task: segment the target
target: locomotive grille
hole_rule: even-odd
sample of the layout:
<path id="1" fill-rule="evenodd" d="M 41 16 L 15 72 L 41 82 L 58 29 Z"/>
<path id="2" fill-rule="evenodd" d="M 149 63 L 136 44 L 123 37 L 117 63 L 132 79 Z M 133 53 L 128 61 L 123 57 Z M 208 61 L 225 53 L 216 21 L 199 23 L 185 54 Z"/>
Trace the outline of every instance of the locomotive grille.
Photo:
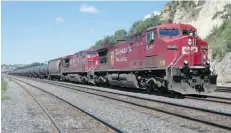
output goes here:
<path id="1" fill-rule="evenodd" d="M 157 67 L 156 58 L 156 56 L 148 56 L 150 57 L 146 57 L 146 63 L 147 67 Z"/>

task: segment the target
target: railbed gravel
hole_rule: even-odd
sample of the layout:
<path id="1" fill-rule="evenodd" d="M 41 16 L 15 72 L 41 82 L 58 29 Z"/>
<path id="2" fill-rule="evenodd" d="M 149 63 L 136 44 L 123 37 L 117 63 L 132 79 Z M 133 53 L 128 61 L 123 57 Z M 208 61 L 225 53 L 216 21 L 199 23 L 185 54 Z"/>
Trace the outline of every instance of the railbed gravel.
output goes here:
<path id="1" fill-rule="evenodd" d="M 139 93 L 132 92 L 128 92 L 117 90 L 109 89 L 101 87 L 93 87 L 93 88 L 101 90 L 105 90 L 107 91 L 120 93 L 125 94 L 127 94 L 140 97 L 156 100 L 160 100 L 161 101 L 174 103 L 181 104 L 183 105 L 196 107 L 206 109 L 223 112 L 226 113 L 231 113 L 231 106 L 229 104 L 213 103 L 215 102 L 202 101 L 201 99 L 201 101 L 190 99 L 180 99 L 170 98 L 162 96 L 151 95 Z M 217 96 L 231 98 L 231 93 L 228 94 L 226 93 L 215 92 L 208 95 Z M 73 83 L 69 83 L 65 82 L 62 83 L 69 85 L 68 84 L 74 85 Z M 86 86 L 84 85 L 79 85 L 82 86 Z M 33 80 L 32 80 L 32 81 L 37 82 Z M 32 79 L 28 79 L 30 80 Z"/>
<path id="2" fill-rule="evenodd" d="M 19 86 L 13 82 L 10 81 L 6 78 L 5 78 L 8 84 L 8 87 L 4 95 L 5 95 L 10 99 L 2 101 L 1 110 L 2 108 L 1 119 L 1 132 L 4 133 L 36 133 L 40 132 L 45 133 L 49 133 L 56 130 L 53 129 L 51 122 L 45 115 L 40 107 L 34 99 L 26 92 Z"/>
<path id="3" fill-rule="evenodd" d="M 38 99 L 47 110 L 50 114 L 56 121 L 64 131 L 66 133 L 112 133 L 115 131 L 113 131 L 104 125 L 93 118 L 84 113 L 61 100 L 51 95 L 36 88 L 27 85 L 27 84 L 20 82 L 21 86 L 22 85 L 34 95 L 36 99 Z"/>
<path id="4" fill-rule="evenodd" d="M 93 91 L 89 89 L 85 89 L 85 90 L 86 91 L 91 93 L 92 92 L 101 95 L 116 99 L 121 99 L 119 100 L 128 101 L 137 104 L 141 105 L 145 105 L 149 107 L 152 107 L 164 110 L 168 109 L 169 112 L 175 113 L 191 117 L 192 118 L 202 119 L 210 122 L 217 123 L 219 120 L 219 124 L 226 126 L 231 126 L 231 117 L 224 116 L 212 114 L 210 113 L 206 113 L 202 111 L 192 110 L 194 109 L 189 109 L 182 107 L 177 107 L 170 105 L 167 104 L 150 101 L 134 98 L 129 97 L 125 96 L 118 95 L 116 94 L 112 94 L 103 92 Z M 84 90 L 82 87 L 80 90 Z"/>
<path id="5" fill-rule="evenodd" d="M 83 109 L 109 122 L 114 124 L 114 126 L 119 127 L 127 132 L 133 132 L 137 133 L 146 132 L 168 132 L 175 133 L 183 132 L 181 133 L 199 132 L 208 133 L 227 132 L 227 131 L 202 124 L 191 121 L 177 117 L 172 116 L 167 114 L 149 110 L 140 107 L 132 106 L 132 105 L 96 96 L 89 94 L 87 94 L 73 90 L 66 89 L 62 87 L 59 87 L 31 80 L 21 79 L 28 82 L 28 81 L 32 84 L 43 88 L 50 92 L 63 98 L 73 103 Z"/>

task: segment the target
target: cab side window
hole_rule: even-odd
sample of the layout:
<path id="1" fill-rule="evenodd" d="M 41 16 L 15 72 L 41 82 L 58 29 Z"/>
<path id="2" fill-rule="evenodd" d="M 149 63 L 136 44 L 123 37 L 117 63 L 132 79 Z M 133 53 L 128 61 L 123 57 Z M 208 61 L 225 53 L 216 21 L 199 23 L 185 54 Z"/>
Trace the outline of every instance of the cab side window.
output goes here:
<path id="1" fill-rule="evenodd" d="M 146 34 L 146 42 L 150 42 L 155 40 L 156 38 L 156 31 L 154 30 L 150 31 L 149 30 Z"/>

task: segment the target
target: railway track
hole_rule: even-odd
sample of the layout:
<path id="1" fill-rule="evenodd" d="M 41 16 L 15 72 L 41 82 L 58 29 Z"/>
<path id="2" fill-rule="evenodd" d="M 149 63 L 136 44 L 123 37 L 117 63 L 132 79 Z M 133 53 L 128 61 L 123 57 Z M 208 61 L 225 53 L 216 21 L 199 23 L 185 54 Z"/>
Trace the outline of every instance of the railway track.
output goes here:
<path id="1" fill-rule="evenodd" d="M 231 100 L 227 99 L 226 100 L 217 98 L 210 98 L 212 97 L 202 98 L 194 97 L 186 96 L 187 99 L 190 99 L 200 101 L 204 101 L 208 102 L 219 103 L 224 104 L 231 105 Z"/>
<path id="2" fill-rule="evenodd" d="M 115 92 L 109 92 L 104 90 L 100 90 L 96 89 L 91 86 L 76 85 L 68 84 L 62 82 L 52 81 L 45 81 L 40 80 L 40 82 L 47 83 L 56 86 L 63 87 L 67 89 L 75 90 L 80 92 L 84 92 L 84 93 L 102 97 L 113 100 L 126 103 L 137 106 L 154 111 L 156 111 L 168 114 L 186 119 L 193 121 L 194 121 L 208 125 L 218 128 L 220 128 L 230 132 L 231 130 L 231 114 L 229 113 L 220 112 L 207 109 L 204 109 L 196 107 L 189 106 L 173 103 L 157 100 L 139 97 L 137 96 Z"/>
<path id="3" fill-rule="evenodd" d="M 115 127 L 109 123 L 85 111 L 71 103 L 65 100 L 60 97 L 53 94 L 47 91 L 42 88 L 35 86 L 31 84 L 15 78 L 14 77 L 12 81 L 19 85 L 22 88 L 27 92 L 37 101 L 40 106 L 48 116 L 57 129 L 57 130 L 59 133 L 63 133 L 71 131 L 72 130 L 68 130 L 68 127 L 67 127 L 60 122 L 61 121 L 57 122 L 52 116 L 47 109 L 43 106 L 39 100 L 35 98 L 34 94 L 33 94 L 24 86 L 20 83 L 23 83 L 31 87 L 41 91 L 53 97 L 54 97 L 60 101 L 61 101 L 66 104 L 70 107 L 71 107 L 78 111 L 76 112 L 81 112 L 81 115 L 79 116 L 87 116 L 91 118 L 92 120 L 88 123 L 95 123 L 91 121 L 95 121 L 96 124 L 95 124 L 94 131 L 96 131 L 108 133 L 112 132 L 113 133 L 123 133 L 123 131 L 116 127 Z M 57 117 L 57 114 L 52 114 L 54 115 Z M 87 129 L 90 127 L 83 127 Z M 54 106 L 53 102 L 51 105 L 52 106 Z M 50 112 L 54 112 L 56 110 L 54 110 Z M 56 102 L 59 104 L 60 104 L 60 102 Z M 58 116 L 62 117 L 59 115 L 58 115 Z M 59 119 L 61 119 L 60 118 L 56 118 Z M 62 124 L 57 124 L 60 123 Z M 69 127 L 72 128 L 74 127 Z M 40 93 L 39 95 L 41 95 Z M 91 126 L 90 128 L 92 128 Z M 12 80 L 12 77 L 11 78 Z M 56 109 L 57 111 L 57 108 Z M 98 124 L 99 123 L 101 124 Z M 63 128 L 64 127 L 66 128 Z"/>
<path id="4" fill-rule="evenodd" d="M 41 103 L 34 97 L 34 95 L 23 86 L 16 81 L 13 80 L 13 82 L 14 82 L 20 86 L 22 88 L 36 101 L 43 111 L 43 112 L 51 122 L 54 128 L 55 127 L 54 131 L 55 130 L 57 132 L 61 133 L 65 133 L 63 129 L 63 128 L 60 127 L 60 126 L 51 115 L 47 110 L 48 109 L 45 109 Z"/>
<path id="5" fill-rule="evenodd" d="M 203 101 L 215 103 L 219 103 L 229 105 L 231 105 L 231 98 L 223 97 L 216 96 L 204 95 L 184 95 L 184 98 L 195 100 L 199 101 Z M 118 90 L 122 90 L 131 92 L 135 92 L 142 93 L 146 94 L 146 91 L 136 89 L 132 89 L 120 88 L 116 87 L 118 88 L 112 88 Z M 74 84 L 73 86 L 77 87 L 81 87 L 86 86 L 86 88 L 88 88 L 87 85 L 82 85 Z M 50 82 L 50 80 L 42 80 L 43 81 Z M 57 81 L 53 81 L 53 82 L 60 83 L 62 82 Z M 39 79 L 33 78 L 36 80 L 42 81 L 40 80 L 42 79 Z M 91 85 L 90 87 L 92 87 Z M 163 96 L 165 96 L 164 94 Z"/>
<path id="6" fill-rule="evenodd" d="M 231 93 L 231 87 L 220 87 L 214 91 L 219 92 Z"/>

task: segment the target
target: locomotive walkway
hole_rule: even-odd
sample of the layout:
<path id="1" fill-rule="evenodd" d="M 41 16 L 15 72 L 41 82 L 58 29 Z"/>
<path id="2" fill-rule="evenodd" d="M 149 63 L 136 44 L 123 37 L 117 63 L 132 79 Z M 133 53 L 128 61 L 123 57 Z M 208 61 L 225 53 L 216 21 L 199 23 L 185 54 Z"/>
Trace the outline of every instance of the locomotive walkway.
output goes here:
<path id="1" fill-rule="evenodd" d="M 231 113 L 228 113 L 222 112 L 206 109 L 178 104 L 171 103 L 158 100 L 143 98 L 126 94 L 123 94 L 114 92 L 110 92 L 96 89 L 91 86 L 79 85 L 54 81 L 48 81 L 40 80 L 40 82 L 42 82 L 72 90 L 78 91 L 102 97 L 121 102 L 127 103 L 147 109 L 154 110 L 152 111 L 157 111 L 186 119 L 204 124 L 210 125 L 210 126 L 218 128 L 223 129 L 226 131 L 231 131 Z M 226 104 L 230 104 L 230 102 L 228 101 L 219 101 L 219 103 Z M 216 102 L 218 101 L 213 99 L 211 100 L 210 98 L 209 102 Z M 230 99 L 225 99 L 228 100 Z"/>

